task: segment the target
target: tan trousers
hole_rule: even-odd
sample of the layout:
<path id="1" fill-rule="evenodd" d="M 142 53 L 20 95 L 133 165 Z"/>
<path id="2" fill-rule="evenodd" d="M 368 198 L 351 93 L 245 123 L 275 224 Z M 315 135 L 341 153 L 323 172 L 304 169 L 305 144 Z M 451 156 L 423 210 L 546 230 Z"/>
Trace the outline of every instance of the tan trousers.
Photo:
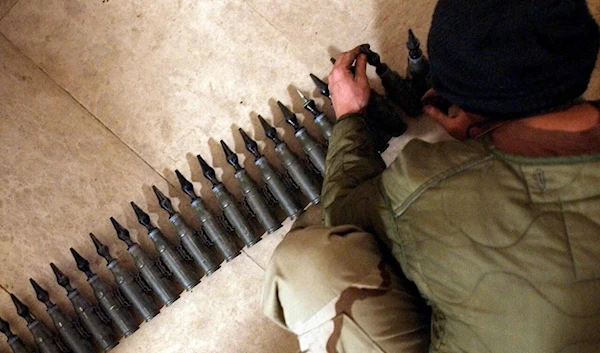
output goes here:
<path id="1" fill-rule="evenodd" d="M 352 225 L 329 227 L 314 225 L 304 227 L 300 219 L 276 250 L 267 270 L 262 302 L 264 313 L 281 326 L 297 334 L 303 352 L 354 353 L 385 352 L 427 352 L 430 340 L 430 312 L 412 283 L 403 276 L 398 276 L 384 261 L 373 236 Z"/>

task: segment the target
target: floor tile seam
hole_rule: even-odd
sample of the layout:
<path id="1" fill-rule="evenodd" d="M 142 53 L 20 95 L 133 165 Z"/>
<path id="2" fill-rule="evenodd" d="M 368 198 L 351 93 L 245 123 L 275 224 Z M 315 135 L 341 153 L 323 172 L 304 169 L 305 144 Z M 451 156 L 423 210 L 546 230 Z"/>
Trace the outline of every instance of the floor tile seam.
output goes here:
<path id="1" fill-rule="evenodd" d="M 252 263 L 253 263 L 260 269 L 263 274 L 266 273 L 266 268 L 264 268 L 260 265 L 258 261 L 257 261 L 248 253 L 246 249 L 243 249 L 242 252 L 245 255 L 250 259 Z"/>
<path id="2" fill-rule="evenodd" d="M 12 10 L 17 4 L 21 0 L 19 0 L 15 2 L 5 14 L 1 17 L 0 18 L 0 22 L 2 22 L 2 21 Z"/>
<path id="3" fill-rule="evenodd" d="M 360 38 L 363 34 L 364 33 L 369 29 L 376 20 L 375 18 L 374 18 L 370 20 L 368 24 L 365 25 L 365 27 L 363 27 L 355 38 Z"/>
<path id="4" fill-rule="evenodd" d="M 247 0 L 244 0 L 244 2 L 249 8 L 263 19 L 270 26 L 278 33 L 286 39 L 290 44 L 294 42 L 290 39 L 290 38 L 286 36 L 284 32 L 280 30 L 259 11 L 252 6 Z"/>
<path id="5" fill-rule="evenodd" d="M 88 114 L 113 136 L 132 153 L 169 185 L 173 187 L 177 187 L 172 183 L 157 170 L 136 151 L 133 147 L 128 144 L 117 134 L 112 130 L 100 119 L 93 113 L 89 109 L 64 87 L 57 82 L 54 78 L 39 65 L 28 56 L 23 53 L 18 46 L 17 46 L 7 37 L 0 31 L 0 35 L 18 51 L 18 53 L 28 60 L 47 76 L 50 81 L 57 86 L 75 102 Z"/>

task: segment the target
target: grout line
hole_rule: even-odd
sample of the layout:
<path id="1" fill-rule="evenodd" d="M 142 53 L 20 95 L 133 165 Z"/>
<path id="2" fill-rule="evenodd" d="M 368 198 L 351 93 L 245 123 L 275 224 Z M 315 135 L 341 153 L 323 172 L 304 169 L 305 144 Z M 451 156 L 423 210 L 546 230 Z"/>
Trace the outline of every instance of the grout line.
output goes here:
<path id="1" fill-rule="evenodd" d="M 373 23 L 374 23 L 376 19 L 374 18 L 366 24 L 364 28 L 360 31 L 356 37 L 358 38 L 358 37 L 362 36 L 365 31 L 370 28 Z"/>
<path id="2" fill-rule="evenodd" d="M 0 17 L 0 22 L 6 17 L 17 4 L 20 1 L 18 0 L 17 0 L 4 15 L 5 16 Z"/>
<path id="3" fill-rule="evenodd" d="M 289 38 L 281 31 L 271 22 L 256 9 L 252 6 L 245 0 L 244 1 L 244 3 L 254 12 L 258 15 L 267 23 L 278 33 L 282 36 L 291 44 L 293 43 L 291 39 Z"/>
<path id="4" fill-rule="evenodd" d="M 248 254 L 246 248 L 242 249 L 242 253 L 248 257 L 251 261 L 252 262 L 261 270 L 263 274 L 266 273 L 266 269 L 261 266 L 260 265 L 257 261 Z"/>
<path id="5" fill-rule="evenodd" d="M 136 151 L 128 144 L 118 135 L 113 131 L 101 120 L 86 107 L 67 90 L 61 85 L 51 76 L 39 65 L 26 55 L 11 41 L 4 34 L 0 32 L 0 36 L 12 45 L 21 55 L 27 59 L 34 65 L 42 72 L 57 86 L 64 92 L 74 101 L 87 113 L 112 135 L 117 138 L 120 142 L 136 156 L 146 165 L 152 170 L 159 175 L 159 177 L 165 181 L 169 185 L 176 188 L 176 186 L 171 183 L 157 170 L 151 165 Z"/>

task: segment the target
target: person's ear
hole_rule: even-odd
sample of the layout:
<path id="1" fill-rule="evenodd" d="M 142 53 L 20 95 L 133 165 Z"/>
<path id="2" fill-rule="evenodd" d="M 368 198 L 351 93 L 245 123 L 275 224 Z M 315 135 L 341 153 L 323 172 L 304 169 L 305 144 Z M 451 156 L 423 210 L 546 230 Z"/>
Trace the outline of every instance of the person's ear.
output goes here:
<path id="1" fill-rule="evenodd" d="M 439 109 L 431 105 L 426 105 L 424 108 L 424 112 L 437 122 L 453 137 L 461 141 L 479 135 L 479 127 L 484 120 L 483 116 L 467 112 L 461 108 L 455 105 L 451 105 L 447 114 L 443 112 Z M 431 88 L 424 96 L 424 98 L 434 96 L 436 95 L 435 91 Z"/>
<path id="2" fill-rule="evenodd" d="M 453 137 L 459 140 L 465 140 L 471 137 L 472 132 L 469 131 L 473 125 L 478 123 L 481 119 L 478 119 L 478 116 L 466 112 L 456 105 L 451 106 L 447 115 L 438 109 L 432 106 L 428 106 L 424 107 L 424 112 L 437 122 Z"/>

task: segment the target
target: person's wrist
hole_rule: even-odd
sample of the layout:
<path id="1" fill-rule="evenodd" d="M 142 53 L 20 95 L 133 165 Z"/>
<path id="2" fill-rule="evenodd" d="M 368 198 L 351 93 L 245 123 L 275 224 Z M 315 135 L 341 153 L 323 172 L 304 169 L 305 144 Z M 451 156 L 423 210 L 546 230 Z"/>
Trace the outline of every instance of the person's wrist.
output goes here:
<path id="1" fill-rule="evenodd" d="M 357 117 L 364 118 L 364 109 L 359 111 L 354 111 L 348 112 L 344 114 L 339 116 L 336 118 L 336 122 L 338 122 L 345 119 L 353 117 Z"/>
<path id="2" fill-rule="evenodd" d="M 336 111 L 336 120 L 339 120 L 346 116 L 355 114 L 359 114 L 363 111 L 362 110 L 354 109 L 345 109 L 347 110 L 343 110 L 340 112 Z"/>

